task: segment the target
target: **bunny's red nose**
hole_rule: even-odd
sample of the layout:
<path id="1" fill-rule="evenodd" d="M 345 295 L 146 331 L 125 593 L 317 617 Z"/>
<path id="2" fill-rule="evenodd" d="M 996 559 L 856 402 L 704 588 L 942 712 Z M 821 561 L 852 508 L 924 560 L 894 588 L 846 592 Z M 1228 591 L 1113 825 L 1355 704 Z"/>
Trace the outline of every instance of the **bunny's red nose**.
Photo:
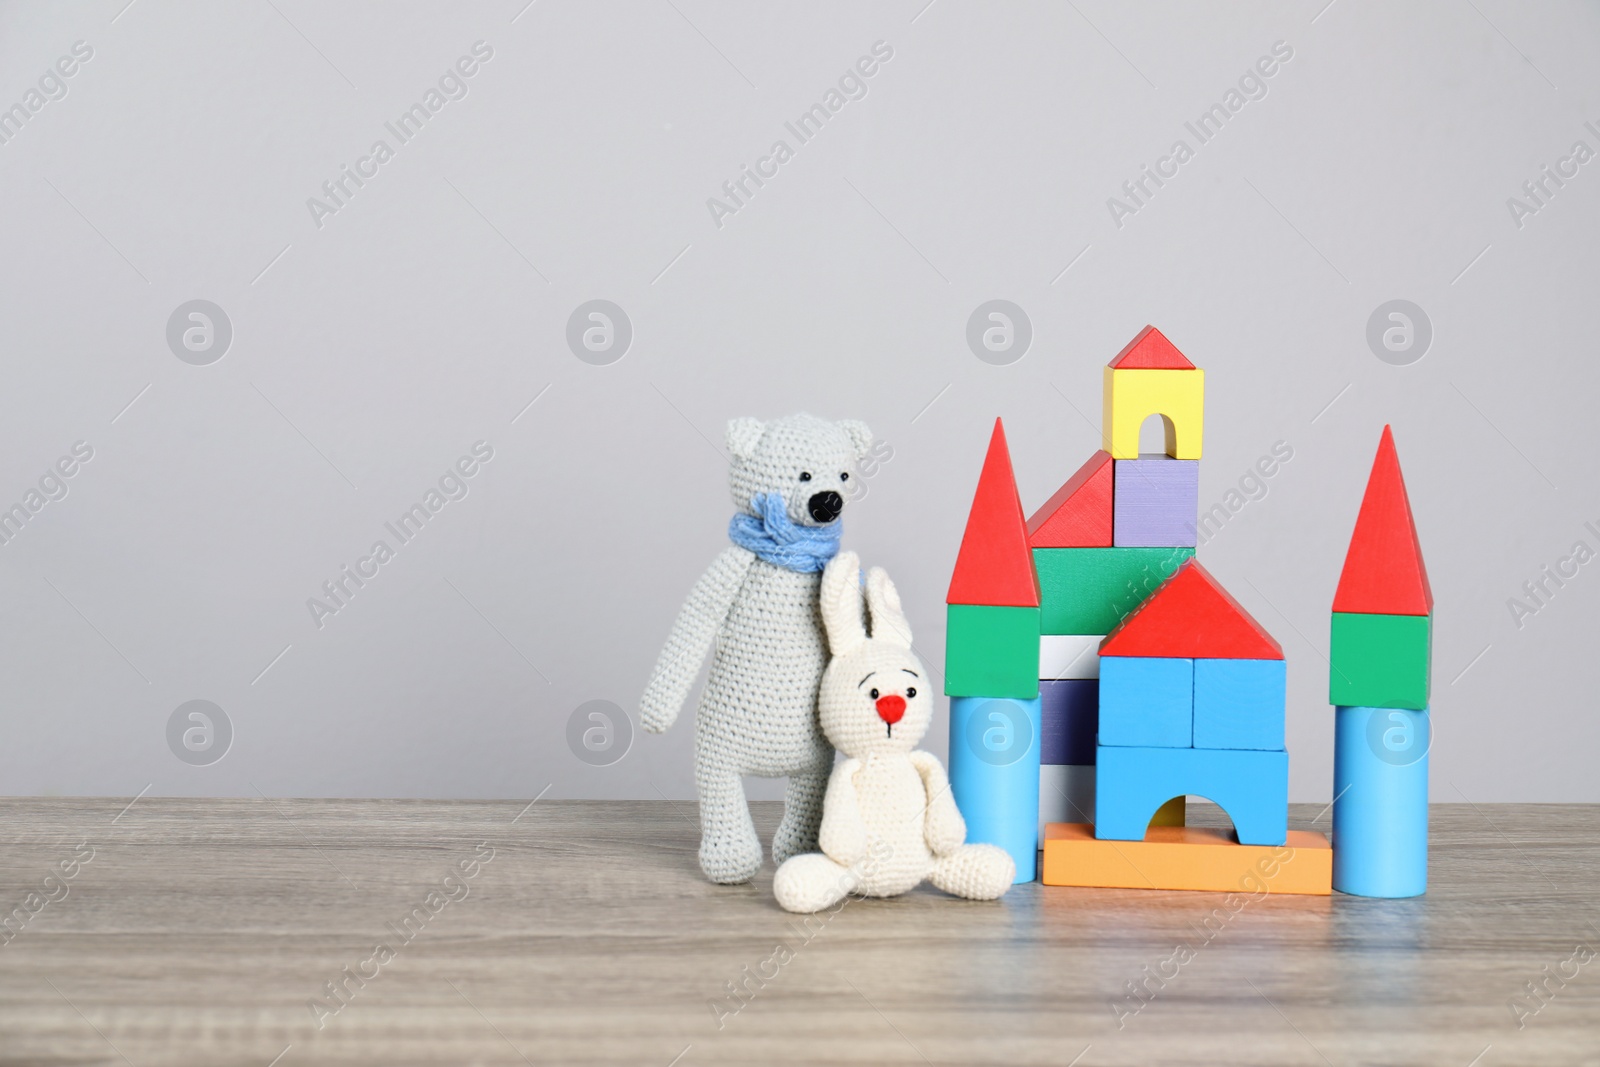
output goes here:
<path id="1" fill-rule="evenodd" d="M 890 725 L 898 723 L 903 716 L 906 708 L 906 701 L 902 696 L 895 694 L 890 694 L 877 699 L 875 706 L 877 713 L 883 721 Z"/>

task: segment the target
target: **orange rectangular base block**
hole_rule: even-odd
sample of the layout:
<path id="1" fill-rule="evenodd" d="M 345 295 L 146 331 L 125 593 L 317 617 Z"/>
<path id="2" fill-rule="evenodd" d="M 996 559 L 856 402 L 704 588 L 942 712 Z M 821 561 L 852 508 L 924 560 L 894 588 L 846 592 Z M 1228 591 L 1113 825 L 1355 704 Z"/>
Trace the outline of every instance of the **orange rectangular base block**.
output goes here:
<path id="1" fill-rule="evenodd" d="M 1197 827 L 1151 826 L 1142 842 L 1097 840 L 1091 824 L 1054 822 L 1045 827 L 1041 881 L 1047 885 L 1064 886 L 1226 892 L 1331 895 L 1332 851 L 1326 836 L 1318 832 L 1289 830 L 1284 846 L 1241 846 L 1229 831 Z"/>

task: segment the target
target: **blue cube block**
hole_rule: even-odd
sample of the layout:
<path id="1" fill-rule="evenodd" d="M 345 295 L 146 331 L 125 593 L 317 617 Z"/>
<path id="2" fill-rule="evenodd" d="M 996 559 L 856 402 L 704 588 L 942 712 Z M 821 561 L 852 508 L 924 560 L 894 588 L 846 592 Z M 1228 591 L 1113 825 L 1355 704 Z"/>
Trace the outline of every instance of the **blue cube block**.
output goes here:
<path id="1" fill-rule="evenodd" d="M 1282 845 L 1287 833 L 1288 755 L 1283 751 L 1112 747 L 1101 745 L 1097 750 L 1095 815 L 1095 837 L 1104 840 L 1142 841 L 1155 810 L 1172 797 L 1190 795 L 1203 797 L 1219 805 L 1232 821 L 1241 845 Z"/>
<path id="2" fill-rule="evenodd" d="M 1165 747 L 1188 748 L 1193 744 L 1193 683 L 1194 661 L 1186 658 L 1103 656 L 1101 662 L 1098 744 L 1105 746 Z"/>
<path id="3" fill-rule="evenodd" d="M 1094 679 L 1040 680 L 1041 719 L 1041 763 L 1047 765 L 1093 765 L 1098 715 L 1098 698 L 1099 682 Z"/>
<path id="4" fill-rule="evenodd" d="M 1195 748 L 1282 750 L 1285 744 L 1286 661 L 1282 660 L 1201 658 L 1194 661 L 1193 744 Z"/>

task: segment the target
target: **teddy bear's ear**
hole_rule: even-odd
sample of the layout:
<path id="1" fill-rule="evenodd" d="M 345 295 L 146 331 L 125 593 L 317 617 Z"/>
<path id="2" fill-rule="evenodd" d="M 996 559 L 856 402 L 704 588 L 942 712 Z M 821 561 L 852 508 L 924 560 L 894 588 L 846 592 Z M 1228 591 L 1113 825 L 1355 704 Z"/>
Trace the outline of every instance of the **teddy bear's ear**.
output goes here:
<path id="1" fill-rule="evenodd" d="M 826 565 L 822 580 L 820 594 L 820 606 L 831 652 L 836 657 L 844 656 L 865 642 L 867 636 L 863 614 L 863 600 L 860 588 L 859 558 L 855 553 L 846 551 L 838 554 Z"/>
<path id="2" fill-rule="evenodd" d="M 873 442 L 873 434 L 869 427 L 863 422 L 858 420 L 842 420 L 838 424 L 848 437 L 858 460 L 866 456 Z"/>
<path id="3" fill-rule="evenodd" d="M 868 574 L 866 582 L 866 596 L 871 618 L 871 635 L 874 640 L 910 648 L 912 640 L 909 624 L 905 616 L 897 590 L 882 567 L 873 567 Z"/>
<path id="4" fill-rule="evenodd" d="M 726 447 L 736 460 L 743 461 L 748 459 L 753 455 L 766 426 L 759 420 L 751 417 L 742 417 L 731 420 L 728 424 L 725 436 Z"/>

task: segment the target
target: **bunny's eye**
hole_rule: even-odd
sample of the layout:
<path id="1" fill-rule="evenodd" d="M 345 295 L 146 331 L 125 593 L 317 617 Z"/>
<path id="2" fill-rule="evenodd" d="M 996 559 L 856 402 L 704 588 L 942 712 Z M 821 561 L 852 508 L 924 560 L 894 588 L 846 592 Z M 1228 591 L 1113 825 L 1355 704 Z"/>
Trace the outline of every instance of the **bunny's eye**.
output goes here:
<path id="1" fill-rule="evenodd" d="M 875 700 L 880 696 L 878 688 L 873 688 L 870 692 L 870 697 Z"/>
<path id="2" fill-rule="evenodd" d="M 802 471 L 799 476 L 799 480 L 802 482 L 808 482 L 812 480 L 812 475 L 808 472 Z"/>
<path id="3" fill-rule="evenodd" d="M 909 687 L 906 691 L 906 696 L 908 699 L 916 697 L 917 690 L 913 687 Z"/>
<path id="4" fill-rule="evenodd" d="M 845 482 L 849 480 L 849 476 L 848 472 L 842 472 L 840 475 L 841 482 Z"/>

